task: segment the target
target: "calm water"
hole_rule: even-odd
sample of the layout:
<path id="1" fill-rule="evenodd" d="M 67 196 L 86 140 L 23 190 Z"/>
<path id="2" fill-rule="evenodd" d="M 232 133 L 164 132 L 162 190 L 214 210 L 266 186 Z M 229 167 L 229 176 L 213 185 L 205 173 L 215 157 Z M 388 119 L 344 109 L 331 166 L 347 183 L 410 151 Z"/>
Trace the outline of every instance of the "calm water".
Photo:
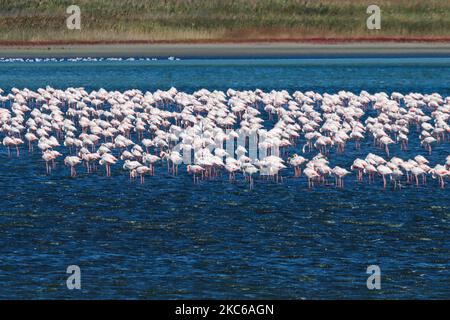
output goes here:
<path id="1" fill-rule="evenodd" d="M 164 167 L 157 167 L 156 177 L 148 177 L 144 185 L 131 180 L 116 167 L 112 178 L 99 175 L 86 175 L 80 167 L 79 177 L 70 178 L 67 168 L 60 166 L 52 176 L 45 176 L 45 166 L 38 154 L 30 155 L 25 152 L 19 159 L 7 157 L 5 148 L 0 148 L 0 298 L 141 298 L 146 299 L 171 298 L 450 298 L 450 186 L 443 190 L 437 188 L 437 182 L 431 179 L 425 187 L 406 186 L 401 191 L 383 190 L 380 177 L 373 186 L 358 184 L 353 175 L 346 178 L 346 187 L 343 191 L 330 185 L 308 190 L 305 178 L 293 179 L 291 170 L 284 170 L 285 182 L 280 184 L 257 180 L 253 191 L 241 178 L 231 185 L 227 180 L 205 181 L 195 186 L 184 171 L 177 177 L 169 176 Z M 48 85 L 60 88 L 79 86 L 123 90 L 131 88 L 146 90 L 167 89 L 171 87 L 190 92 L 205 87 L 209 89 L 263 89 L 312 90 L 331 93 L 341 90 L 378 92 L 391 91 L 450 94 L 450 58 L 397 58 L 390 59 L 216 60 L 26 63 L 0 63 L 0 88 L 7 89 L 14 87 L 35 89 Z M 371 152 L 384 155 L 367 141 L 359 152 L 348 146 L 345 156 L 331 153 L 331 165 L 350 165 L 353 159 Z M 372 264 L 380 265 L 382 275 L 382 291 L 369 291 L 366 287 L 366 267 Z M 66 267 L 73 264 L 80 265 L 82 274 L 82 291 L 66 289 Z M 406 158 L 419 154 L 426 155 L 413 136 L 409 152 L 405 153 L 394 146 L 391 154 Z M 430 158 L 432 165 L 444 162 L 450 148 L 448 143 L 437 147 Z"/>

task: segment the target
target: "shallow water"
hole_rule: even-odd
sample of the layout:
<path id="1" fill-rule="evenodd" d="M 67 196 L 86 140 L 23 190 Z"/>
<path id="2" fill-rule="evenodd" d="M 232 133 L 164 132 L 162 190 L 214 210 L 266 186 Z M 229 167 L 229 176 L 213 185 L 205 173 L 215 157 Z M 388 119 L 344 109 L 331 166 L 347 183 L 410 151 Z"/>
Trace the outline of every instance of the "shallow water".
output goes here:
<path id="1" fill-rule="evenodd" d="M 30 155 L 25 150 L 20 158 L 9 158 L 2 146 L 0 174 L 0 298 L 275 298 L 450 298 L 450 245 L 448 238 L 450 227 L 450 185 L 442 191 L 432 179 L 424 186 L 405 185 L 402 190 L 383 189 L 380 177 L 372 185 L 357 183 L 354 175 L 347 177 L 345 189 L 337 189 L 331 184 L 308 190 L 305 178 L 295 179 L 291 170 L 285 170 L 283 184 L 256 179 L 254 191 L 241 179 L 231 184 L 225 178 L 194 185 L 182 168 L 178 177 L 170 176 L 163 166 L 157 168 L 155 177 L 147 177 L 144 185 L 131 180 L 118 168 L 113 168 L 112 179 L 102 173 L 87 176 L 81 168 L 78 176 L 73 179 L 62 165 L 50 176 L 45 175 L 45 166 L 38 154 Z M 209 89 L 278 89 L 326 92 L 366 90 L 370 92 L 391 91 L 450 94 L 450 58 L 394 58 L 388 59 L 279 59 L 151 61 L 0 63 L 0 88 L 7 89 L 14 87 L 35 89 L 48 85 L 60 88 L 83 85 L 88 89 L 124 90 L 134 88 L 149 90 L 175 88 L 189 92 L 205 87 Z M 449 152 L 449 143 L 437 146 L 430 157 L 419 145 L 414 135 L 408 152 L 401 151 L 397 145 L 392 148 L 391 154 L 405 158 L 420 154 L 426 156 L 432 164 L 443 163 Z M 363 157 L 369 152 L 385 155 L 366 141 L 361 150 L 348 146 L 344 155 L 330 154 L 331 165 L 349 166 L 356 157 Z M 366 267 L 373 264 L 381 266 L 382 290 L 371 291 L 366 288 Z M 82 273 L 82 290 L 66 289 L 66 267 L 73 264 L 79 265 Z"/>

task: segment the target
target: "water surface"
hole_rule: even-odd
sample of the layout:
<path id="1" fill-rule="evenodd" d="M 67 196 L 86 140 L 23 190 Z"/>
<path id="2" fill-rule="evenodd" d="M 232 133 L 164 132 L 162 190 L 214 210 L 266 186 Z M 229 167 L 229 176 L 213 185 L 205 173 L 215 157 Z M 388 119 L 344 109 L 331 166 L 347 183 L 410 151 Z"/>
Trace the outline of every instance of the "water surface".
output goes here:
<path id="1" fill-rule="evenodd" d="M 356 183 L 354 175 L 347 177 L 345 190 L 333 188 L 332 184 L 308 190 L 305 178 L 294 179 L 291 170 L 284 170 L 285 182 L 281 184 L 257 180 L 252 191 L 242 178 L 231 184 L 225 178 L 194 185 L 182 168 L 178 177 L 171 177 L 162 166 L 144 185 L 130 179 L 118 168 L 113 168 L 113 178 L 106 178 L 103 173 L 88 175 L 81 169 L 78 177 L 72 179 L 62 163 L 52 176 L 45 175 L 45 166 L 38 154 L 8 158 L 5 149 L 0 148 L 0 187 L 0 298 L 144 298 L 289 298 L 450 298 L 450 245 L 448 239 L 450 228 L 450 191 L 437 188 L 437 182 L 431 179 L 426 187 L 407 185 L 401 191 L 383 190 L 381 178 L 371 185 Z M 0 63 L 0 87 L 7 90 L 12 87 L 36 89 L 48 85 L 63 89 L 70 86 L 92 89 L 123 90 L 134 88 L 145 90 L 167 89 L 173 86 L 189 93 L 204 87 L 210 90 L 245 89 L 333 92 L 341 90 L 379 92 L 412 92 L 450 94 L 450 58 L 361 58 L 354 59 L 215 59 L 139 61 Z M 349 166 L 354 158 L 373 152 L 384 155 L 367 141 L 359 152 L 350 146 L 344 155 L 331 154 L 331 165 Z M 366 287 L 366 267 L 372 264 L 380 265 L 382 272 L 382 291 L 369 291 Z M 82 290 L 68 290 L 65 286 L 67 265 L 80 265 L 82 273 Z M 419 154 L 426 155 L 413 134 L 410 151 L 404 152 L 394 145 L 392 154 L 406 158 Z M 449 151 L 449 143 L 437 146 L 429 160 L 433 165 L 443 162 Z"/>

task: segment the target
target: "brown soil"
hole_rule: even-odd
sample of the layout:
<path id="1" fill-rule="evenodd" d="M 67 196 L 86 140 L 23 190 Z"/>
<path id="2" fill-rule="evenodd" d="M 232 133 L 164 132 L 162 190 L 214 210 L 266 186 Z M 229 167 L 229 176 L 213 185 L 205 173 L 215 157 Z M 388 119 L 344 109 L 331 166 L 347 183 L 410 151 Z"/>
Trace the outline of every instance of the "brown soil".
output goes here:
<path id="1" fill-rule="evenodd" d="M 0 46 L 38 46 L 61 45 L 87 45 L 142 44 L 203 44 L 226 43 L 311 43 L 324 44 L 353 43 L 370 42 L 375 43 L 379 42 L 402 43 L 414 42 L 429 43 L 435 43 L 450 42 L 450 37 L 365 37 L 343 38 L 328 38 L 324 37 L 322 38 L 268 38 L 264 39 L 258 38 L 252 38 L 235 40 L 227 39 L 185 40 L 160 40 L 156 41 L 136 40 L 112 41 L 68 41 L 64 40 L 58 41 L 10 41 L 0 40 Z"/>

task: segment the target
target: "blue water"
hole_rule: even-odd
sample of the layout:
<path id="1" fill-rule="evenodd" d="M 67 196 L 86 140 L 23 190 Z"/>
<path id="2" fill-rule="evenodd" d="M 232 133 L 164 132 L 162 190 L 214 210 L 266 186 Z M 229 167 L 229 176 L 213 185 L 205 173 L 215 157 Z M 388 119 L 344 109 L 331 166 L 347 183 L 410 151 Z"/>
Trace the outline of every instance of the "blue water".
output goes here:
<path id="1" fill-rule="evenodd" d="M 131 180 L 118 168 L 113 168 L 112 179 L 101 174 L 87 175 L 81 168 L 77 178 L 71 178 L 62 163 L 50 177 L 45 174 L 45 166 L 37 153 L 30 155 L 24 149 L 20 158 L 8 158 L 5 148 L 0 148 L 0 298 L 143 298 L 272 298 L 276 299 L 361 298 L 450 298 L 450 185 L 442 191 L 432 179 L 424 186 L 407 185 L 401 190 L 383 189 L 380 177 L 371 185 L 356 183 L 354 175 L 346 177 L 346 189 L 337 189 L 330 184 L 309 190 L 304 178 L 294 179 L 292 170 L 285 170 L 283 184 L 257 180 L 252 191 L 240 176 L 237 182 L 229 183 L 226 178 L 194 184 L 182 168 L 178 177 L 169 176 L 164 166 L 156 168 L 156 176 L 147 178 L 144 185 Z M 178 90 L 190 92 L 204 87 L 210 89 L 249 89 L 332 92 L 341 90 L 379 92 L 412 92 L 450 94 L 450 58 L 402 58 L 382 59 L 347 59 L 284 59 L 211 60 L 91 62 L 0 63 L 0 88 L 8 90 L 12 87 L 35 89 L 48 85 L 63 89 L 70 86 L 83 86 L 90 89 L 124 90 L 134 88 L 145 90 L 167 89 L 174 85 Z M 409 152 L 403 152 L 395 145 L 390 153 L 405 158 L 420 154 L 426 156 L 432 164 L 443 163 L 450 150 L 449 143 L 438 145 L 429 157 L 419 145 L 414 132 Z M 364 157 L 368 152 L 383 153 L 366 140 L 359 152 L 349 145 L 343 155 L 330 154 L 331 165 L 349 166 L 355 157 Z M 75 264 L 81 267 L 82 290 L 67 290 L 66 267 Z M 366 267 L 373 264 L 381 267 L 381 290 L 368 291 Z"/>

